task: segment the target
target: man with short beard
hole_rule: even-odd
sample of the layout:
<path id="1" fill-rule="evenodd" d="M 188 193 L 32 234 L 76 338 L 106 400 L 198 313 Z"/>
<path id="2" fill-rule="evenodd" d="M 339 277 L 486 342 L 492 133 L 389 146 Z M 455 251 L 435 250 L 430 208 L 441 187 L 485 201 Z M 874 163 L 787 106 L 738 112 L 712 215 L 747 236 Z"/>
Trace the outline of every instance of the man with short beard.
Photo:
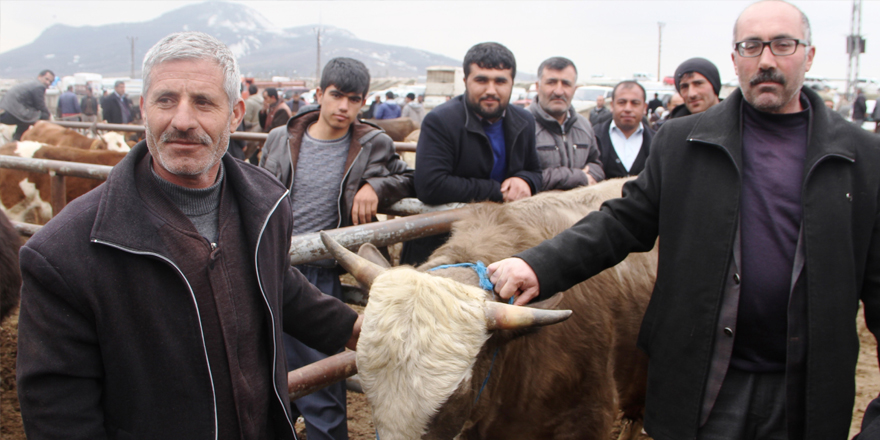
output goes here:
<path id="1" fill-rule="evenodd" d="M 514 257 L 489 265 L 490 278 L 502 299 L 517 296 L 516 305 L 551 296 L 623 260 L 628 253 L 648 251 L 659 241 L 659 262 L 654 290 L 643 321 L 637 344 L 649 357 L 644 428 L 656 440 L 689 439 L 848 439 L 856 387 L 854 374 L 860 351 L 855 321 L 861 300 L 868 328 L 877 336 L 880 331 L 880 172 L 880 140 L 826 108 L 821 97 L 802 83 L 815 55 L 808 18 L 792 4 L 776 0 L 753 3 L 742 12 L 734 25 L 732 58 L 741 88 L 699 115 L 667 121 L 653 141 L 647 164 L 638 178 L 624 185 L 622 198 L 611 200 L 560 235 Z M 880 399 L 875 399 L 864 412 L 859 439 L 880 439 Z"/>
<path id="2" fill-rule="evenodd" d="M 536 194 L 542 187 L 542 173 L 535 146 L 535 120 L 528 111 L 514 106 L 508 106 L 516 70 L 516 61 L 509 49 L 498 43 L 488 42 L 478 44 L 469 49 L 463 61 L 465 92 L 427 113 L 423 121 L 417 148 L 415 179 L 416 194 L 421 201 L 431 205 L 458 202 L 492 201 L 501 202 L 513 201 Z M 444 234 L 405 243 L 401 262 L 412 264 L 423 262 L 448 236 Z"/>
<path id="3" fill-rule="evenodd" d="M 360 326 L 358 315 L 338 299 L 322 294 L 291 266 L 288 254 L 293 224 L 287 189 L 267 172 L 226 155 L 230 134 L 243 119 L 245 106 L 239 93 L 240 73 L 231 51 L 214 37 L 198 32 L 170 34 L 148 51 L 143 64 L 144 87 L 140 103 L 148 135 L 113 169 L 104 185 L 75 200 L 31 238 L 20 252 L 22 279 L 17 378 L 22 417 L 28 437 L 44 439 L 169 438 L 204 439 L 295 439 L 287 386 L 282 331 L 328 354 L 347 346 L 354 349 Z"/>
<path id="4" fill-rule="evenodd" d="M 552 57 L 542 62 L 538 67 L 537 96 L 528 108 L 536 120 L 536 147 L 543 171 L 543 190 L 559 189 L 564 190 L 597 183 L 605 178 L 593 129 L 585 117 L 576 112 L 571 104 L 577 85 L 577 71 L 572 61 L 563 57 Z"/>

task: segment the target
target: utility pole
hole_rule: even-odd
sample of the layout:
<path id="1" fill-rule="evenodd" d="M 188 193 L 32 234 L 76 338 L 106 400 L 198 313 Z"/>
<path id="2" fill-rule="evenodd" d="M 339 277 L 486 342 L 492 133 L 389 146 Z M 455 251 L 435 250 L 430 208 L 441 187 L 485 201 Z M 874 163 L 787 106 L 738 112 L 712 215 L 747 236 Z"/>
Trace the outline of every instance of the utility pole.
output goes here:
<path id="1" fill-rule="evenodd" d="M 316 72 L 316 76 L 315 83 L 317 88 L 320 84 L 321 74 L 321 27 L 319 26 L 316 31 L 317 35 L 317 49 Z"/>
<path id="2" fill-rule="evenodd" d="M 135 79 L 135 42 L 137 39 L 137 37 L 128 36 L 127 39 L 130 40 L 131 46 L 131 79 Z"/>
<path id="3" fill-rule="evenodd" d="M 658 22 L 658 58 L 657 77 L 657 81 L 662 82 L 661 71 L 661 60 L 662 38 L 662 30 L 665 25 L 665 22 Z"/>
<path id="4" fill-rule="evenodd" d="M 865 39 L 861 37 L 860 31 L 861 21 L 861 0 L 853 0 L 853 5 L 851 23 L 851 33 L 847 38 L 847 52 L 849 59 L 848 64 L 847 75 L 846 94 L 847 100 L 851 102 L 855 96 L 855 90 L 858 84 L 859 68 L 859 55 L 865 51 Z"/>

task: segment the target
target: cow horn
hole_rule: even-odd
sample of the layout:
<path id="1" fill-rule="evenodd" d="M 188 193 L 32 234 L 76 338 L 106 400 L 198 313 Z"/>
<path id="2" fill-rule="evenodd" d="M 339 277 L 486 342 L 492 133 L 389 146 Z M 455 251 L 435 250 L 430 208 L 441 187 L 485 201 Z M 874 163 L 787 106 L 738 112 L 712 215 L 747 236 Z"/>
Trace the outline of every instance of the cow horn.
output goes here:
<path id="1" fill-rule="evenodd" d="M 498 302 L 486 302 L 486 317 L 488 330 L 514 329 L 548 325 L 557 323 L 567 319 L 572 315 L 572 310 L 551 310 L 539 309 L 528 307 L 515 306 Z"/>
<path id="2" fill-rule="evenodd" d="M 320 235 L 322 241 L 329 251 L 338 262 L 343 267 L 359 281 L 364 287 L 369 288 L 374 280 L 379 274 L 383 273 L 386 269 L 350 251 L 339 244 L 325 232 L 321 230 Z"/>

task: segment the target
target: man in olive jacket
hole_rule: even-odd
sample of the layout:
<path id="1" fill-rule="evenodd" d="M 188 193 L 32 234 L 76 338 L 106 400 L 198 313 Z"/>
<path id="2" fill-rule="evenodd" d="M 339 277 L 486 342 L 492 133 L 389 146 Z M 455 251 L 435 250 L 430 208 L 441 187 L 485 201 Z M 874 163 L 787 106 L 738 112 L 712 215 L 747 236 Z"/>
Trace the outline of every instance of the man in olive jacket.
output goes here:
<path id="1" fill-rule="evenodd" d="M 846 439 L 851 421 L 855 386 L 854 373 L 859 351 L 855 317 L 862 299 L 868 328 L 876 335 L 880 332 L 880 176 L 875 169 L 880 160 L 880 140 L 829 111 L 815 92 L 801 85 L 814 57 L 807 18 L 795 7 L 779 0 L 751 4 L 736 21 L 733 59 L 742 88 L 721 103 L 700 114 L 667 122 L 656 136 L 644 171 L 624 188 L 622 198 L 609 201 L 556 238 L 488 268 L 502 299 L 519 294 L 518 303 L 554 294 L 621 261 L 630 252 L 648 251 L 660 237 L 659 264 L 654 292 L 642 323 L 638 344 L 649 356 L 645 429 L 654 439 L 744 439 L 749 438 Z M 870 409 L 864 417 L 862 438 L 877 438 L 880 418 Z"/>
<path id="2" fill-rule="evenodd" d="M 144 438 L 229 439 L 294 439 L 282 343 L 282 330 L 327 353 L 355 345 L 359 327 L 358 314 L 337 299 L 322 294 L 289 264 L 289 244 L 293 226 L 286 189 L 269 173 L 226 155 L 230 133 L 242 120 L 245 106 L 238 92 L 240 74 L 231 51 L 219 41 L 201 32 L 184 32 L 166 37 L 146 53 L 144 64 L 144 94 L 141 99 L 147 128 L 146 141 L 136 145 L 100 187 L 71 203 L 27 242 L 20 252 L 23 279 L 18 346 L 17 379 L 22 418 L 29 439 L 118 439 Z"/>

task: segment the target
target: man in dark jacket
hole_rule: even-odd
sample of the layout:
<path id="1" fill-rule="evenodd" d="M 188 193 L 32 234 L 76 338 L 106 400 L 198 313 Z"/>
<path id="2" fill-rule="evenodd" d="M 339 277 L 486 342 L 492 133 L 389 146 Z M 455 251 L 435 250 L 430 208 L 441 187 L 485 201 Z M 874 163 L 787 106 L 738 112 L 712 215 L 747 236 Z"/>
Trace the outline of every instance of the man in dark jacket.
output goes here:
<path id="1" fill-rule="evenodd" d="M 266 133 L 277 127 L 284 126 L 288 121 L 292 115 L 290 110 L 285 102 L 280 97 L 276 88 L 269 87 L 262 92 L 263 100 L 262 108 L 259 113 L 259 119 L 260 125 Z"/>
<path id="2" fill-rule="evenodd" d="M 571 105 L 571 101 L 577 87 L 577 71 L 572 61 L 563 57 L 553 57 L 542 62 L 538 69 L 537 96 L 528 109 L 536 120 L 536 147 L 543 171 L 542 190 L 558 189 L 563 190 L 593 184 L 604 179 L 604 172 L 601 164 L 593 130 L 586 118 L 576 112 Z"/>
<path id="3" fill-rule="evenodd" d="M 612 94 L 612 118 L 595 128 L 596 139 L 604 172 L 606 178 L 624 177 L 638 175 L 643 169 L 648 157 L 654 132 L 648 125 L 644 117 L 647 107 L 645 100 L 646 95 L 643 87 L 635 81 L 622 81 L 616 85 Z"/>
<path id="4" fill-rule="evenodd" d="M 395 100 L 394 92 L 388 91 L 386 94 L 386 98 L 385 102 L 379 105 L 374 115 L 374 119 L 395 119 L 400 117 L 402 112 L 400 107 Z"/>
<path id="5" fill-rule="evenodd" d="M 82 122 L 97 122 L 98 106 L 98 100 L 94 95 L 90 84 L 87 84 L 86 89 L 86 95 L 80 100 L 80 105 L 82 112 Z"/>
<path id="6" fill-rule="evenodd" d="M 243 117 L 244 105 L 238 92 L 239 73 L 231 51 L 219 41 L 203 33 L 189 32 L 169 35 L 148 51 L 143 66 L 144 92 L 141 101 L 147 128 L 146 141 L 136 145 L 99 188 L 77 199 L 29 240 L 20 252 L 23 281 L 19 335 L 17 380 L 23 420 L 28 437 L 46 439 L 160 438 L 214 439 L 223 438 L 294 439 L 282 345 L 282 330 L 330 354 L 344 345 L 354 347 L 359 329 L 357 314 L 339 300 L 322 294 L 290 266 L 288 251 L 293 226 L 287 191 L 270 173 L 225 155 L 230 133 Z"/>
<path id="7" fill-rule="evenodd" d="M 36 80 L 19 84 L 11 88 L 0 101 L 0 123 L 18 126 L 13 136 L 14 141 L 20 140 L 23 133 L 38 120 L 50 120 L 50 113 L 45 101 L 45 92 L 55 79 L 54 73 L 49 70 L 43 70 L 38 76 Z"/>
<path id="8" fill-rule="evenodd" d="M 102 98 L 101 103 L 103 114 L 103 118 L 107 123 L 120 124 L 129 124 L 132 120 L 132 104 L 130 99 L 125 93 L 125 83 L 120 80 L 115 82 L 114 87 L 114 92 L 109 94 Z"/>
<path id="9" fill-rule="evenodd" d="M 610 111 L 605 104 L 605 100 L 604 96 L 598 96 L 596 99 L 596 106 L 590 111 L 589 118 L 592 127 L 595 127 L 612 118 L 612 116 Z"/>
<path id="10" fill-rule="evenodd" d="M 502 299 L 517 295 L 520 305 L 539 294 L 544 298 L 621 261 L 629 252 L 649 250 L 661 236 L 658 272 L 654 291 L 637 342 L 649 357 L 645 429 L 654 439 L 847 439 L 852 416 L 859 345 L 855 322 L 860 300 L 864 303 L 867 326 L 876 336 L 880 330 L 880 177 L 874 167 L 880 160 L 880 141 L 827 109 L 818 95 L 802 84 L 815 54 L 806 17 L 793 5 L 769 0 L 750 5 L 736 21 L 733 59 L 742 89 L 700 115 L 667 122 L 654 140 L 654 149 L 642 174 L 624 187 L 622 198 L 610 201 L 552 240 L 488 268 Z M 875 400 L 865 413 L 860 439 L 880 438 L 879 400 Z"/>
<path id="11" fill-rule="evenodd" d="M 79 101 L 76 95 L 73 91 L 73 85 L 67 87 L 67 90 L 59 96 L 57 114 L 60 119 L 68 121 L 80 121 L 80 116 L 82 112 Z"/>
<path id="12" fill-rule="evenodd" d="M 320 108 L 294 117 L 284 126 L 271 131 L 264 147 L 260 165 L 270 171 L 289 189 L 295 235 L 372 222 L 379 206 L 386 207 L 405 197 L 414 195 L 412 182 L 413 170 L 394 152 L 393 141 L 378 127 L 358 121 L 357 116 L 369 89 L 370 76 L 365 64 L 350 58 L 334 58 L 324 66 L 320 86 L 316 93 Z M 304 417 L 309 439 L 324 440 L 347 440 L 346 391 L 343 381 L 294 401 L 295 405 Z M 296 266 L 298 270 L 325 293 L 336 298 L 342 298 L 342 289 L 334 259 Z M 289 370 L 301 367 L 327 357 L 285 333 L 284 342 Z"/>
<path id="13" fill-rule="evenodd" d="M 426 114 L 417 146 L 415 184 L 417 197 L 424 203 L 433 205 L 457 202 L 491 201 L 502 202 L 518 200 L 535 194 L 541 190 L 542 176 L 540 164 L 535 147 L 535 120 L 527 110 L 508 105 L 516 72 L 515 58 L 509 49 L 497 43 L 481 43 L 471 47 L 464 58 L 465 93 L 454 98 Z M 404 243 L 401 263 L 414 264 L 423 262 L 448 236 L 444 234 Z"/>
<path id="14" fill-rule="evenodd" d="M 866 117 L 867 108 L 865 95 L 861 89 L 856 89 L 856 97 L 853 103 L 852 118 L 853 122 L 857 127 L 861 127 L 865 121 Z"/>
<path id="15" fill-rule="evenodd" d="M 720 102 L 719 96 L 721 85 L 720 76 L 716 66 L 709 60 L 697 57 L 686 60 L 676 69 L 674 77 L 675 86 L 684 102 L 684 105 L 675 107 L 668 118 L 675 118 L 699 113 L 704 111 Z"/>

